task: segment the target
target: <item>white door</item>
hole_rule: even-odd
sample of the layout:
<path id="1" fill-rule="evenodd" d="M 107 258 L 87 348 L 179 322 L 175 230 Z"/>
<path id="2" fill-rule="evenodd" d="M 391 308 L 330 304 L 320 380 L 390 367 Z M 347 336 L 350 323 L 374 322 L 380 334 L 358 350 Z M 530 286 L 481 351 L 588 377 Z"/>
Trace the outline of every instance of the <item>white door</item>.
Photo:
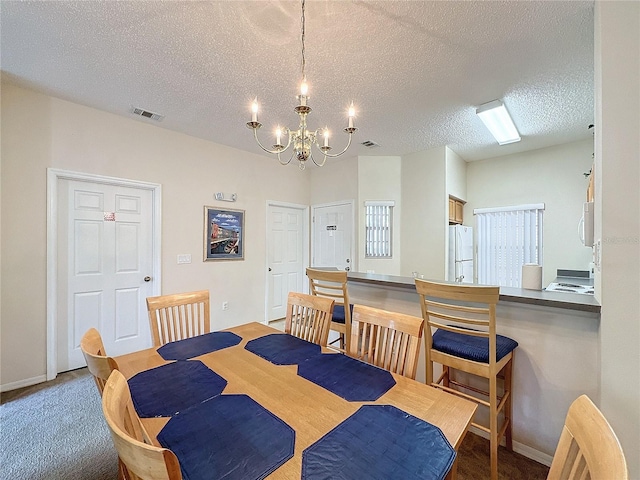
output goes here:
<path id="1" fill-rule="evenodd" d="M 268 228 L 267 265 L 268 269 L 267 286 L 267 321 L 284 318 L 286 314 L 287 296 L 290 291 L 303 292 L 306 277 L 304 272 L 305 230 L 305 216 L 309 215 L 305 207 L 284 206 L 271 204 L 268 207 Z"/>
<path id="2" fill-rule="evenodd" d="M 85 366 L 80 346 L 80 339 L 89 328 L 94 327 L 100 332 L 107 354 L 115 356 L 150 347 L 151 339 L 145 299 L 153 294 L 153 214 L 152 191 L 144 189 L 72 180 L 64 180 L 59 190 L 58 255 L 59 268 L 58 325 L 58 372 Z"/>
<path id="3" fill-rule="evenodd" d="M 352 260 L 353 222 L 353 204 L 350 202 L 312 207 L 313 227 L 312 266 L 319 267 L 335 267 L 341 270 L 353 270 Z"/>

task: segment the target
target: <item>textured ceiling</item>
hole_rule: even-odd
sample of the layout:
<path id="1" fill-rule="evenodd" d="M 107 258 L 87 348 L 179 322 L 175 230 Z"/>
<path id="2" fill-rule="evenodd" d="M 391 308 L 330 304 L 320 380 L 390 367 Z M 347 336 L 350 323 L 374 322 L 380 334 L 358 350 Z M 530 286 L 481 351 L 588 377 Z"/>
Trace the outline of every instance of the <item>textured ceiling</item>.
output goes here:
<path id="1" fill-rule="evenodd" d="M 356 104 L 358 129 L 350 155 L 401 155 L 446 145 L 469 161 L 503 155 L 589 138 L 588 124 L 593 123 L 593 1 L 332 1 L 306 0 L 306 71 L 310 87 L 310 128 L 329 126 L 336 150 L 345 142 L 346 111 L 351 100 Z M 300 3 L 288 1 L 120 1 L 1 1 L 0 5 L 1 35 L 0 67 L 7 80 L 61 98 L 251 152 L 261 153 L 245 124 L 250 118 L 250 102 L 256 95 L 260 103 L 261 138 L 270 145 L 276 124 L 297 127 L 297 116 L 293 111 L 300 75 Z M 499 147 L 474 113 L 477 105 L 503 98 L 522 136 L 522 142 Z M 131 107 L 139 107 L 166 116 L 161 123 L 131 115 Z M 359 143 L 370 140 L 381 146 L 370 150 Z"/>

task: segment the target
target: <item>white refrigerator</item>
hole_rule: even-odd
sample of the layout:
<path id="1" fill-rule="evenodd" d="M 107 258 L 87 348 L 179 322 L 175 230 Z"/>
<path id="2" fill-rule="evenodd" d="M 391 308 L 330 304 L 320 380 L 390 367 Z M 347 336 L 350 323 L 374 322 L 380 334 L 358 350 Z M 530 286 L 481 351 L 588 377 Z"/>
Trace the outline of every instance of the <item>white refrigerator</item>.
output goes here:
<path id="1" fill-rule="evenodd" d="M 472 227 L 460 225 L 449 225 L 449 257 L 448 280 L 460 283 L 473 283 L 474 274 L 473 251 L 473 231 Z"/>

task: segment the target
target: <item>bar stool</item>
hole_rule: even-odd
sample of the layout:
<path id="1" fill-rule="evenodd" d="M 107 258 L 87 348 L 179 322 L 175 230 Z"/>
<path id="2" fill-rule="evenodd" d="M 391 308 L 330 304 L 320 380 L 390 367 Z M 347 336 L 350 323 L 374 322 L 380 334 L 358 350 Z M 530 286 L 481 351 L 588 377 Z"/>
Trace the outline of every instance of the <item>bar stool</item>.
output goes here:
<path id="1" fill-rule="evenodd" d="M 329 298 L 335 301 L 332 320 L 330 325 L 330 329 L 339 333 L 340 351 L 346 354 L 348 347 L 348 342 L 351 336 L 351 318 L 353 307 L 349 302 L 349 297 L 347 287 L 347 272 L 338 270 L 325 270 L 310 268 L 306 268 L 306 274 L 309 278 L 311 295 L 319 296 Z M 349 308 L 345 308 L 348 304 Z"/>
<path id="2" fill-rule="evenodd" d="M 504 434 L 507 449 L 512 452 L 512 368 L 515 349 L 519 344 L 512 339 L 496 334 L 495 312 L 499 297 L 499 287 L 437 283 L 415 278 L 416 289 L 419 295 L 424 323 L 425 354 L 426 360 L 426 383 L 485 406 L 489 411 L 489 427 L 473 422 L 473 426 L 488 433 L 490 437 L 490 468 L 492 480 L 497 480 L 497 462 L 498 446 Z M 490 388 L 486 391 L 455 378 L 452 373 L 456 370 L 488 379 Z M 433 378 L 433 362 L 441 363 L 443 370 L 441 375 L 435 382 Z M 502 396 L 498 396 L 498 377 L 503 377 Z M 500 412 L 505 418 L 499 428 L 498 422 Z M 463 390 L 481 395 L 488 400 L 464 392 Z"/>

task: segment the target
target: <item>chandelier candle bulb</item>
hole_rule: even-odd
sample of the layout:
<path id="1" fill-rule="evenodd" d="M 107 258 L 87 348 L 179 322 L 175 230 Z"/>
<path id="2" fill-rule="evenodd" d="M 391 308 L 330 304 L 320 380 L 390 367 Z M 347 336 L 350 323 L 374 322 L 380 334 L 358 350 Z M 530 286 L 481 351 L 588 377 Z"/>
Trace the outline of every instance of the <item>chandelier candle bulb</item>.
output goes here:
<path id="1" fill-rule="evenodd" d="M 258 108 L 257 97 L 252 104 L 252 122 L 257 122 L 258 120 L 257 113 L 258 115 Z"/>
<path id="2" fill-rule="evenodd" d="M 349 115 L 348 122 L 348 128 L 353 128 L 353 119 L 355 115 L 355 111 L 353 103 L 352 103 L 349 109 L 348 117 Z"/>
<path id="3" fill-rule="evenodd" d="M 327 147 L 329 146 L 329 132 L 327 128 L 325 128 L 324 133 L 324 146 Z"/>
<path id="4" fill-rule="evenodd" d="M 282 145 L 281 144 L 281 130 L 279 126 L 278 126 L 276 130 L 276 146 Z"/>

